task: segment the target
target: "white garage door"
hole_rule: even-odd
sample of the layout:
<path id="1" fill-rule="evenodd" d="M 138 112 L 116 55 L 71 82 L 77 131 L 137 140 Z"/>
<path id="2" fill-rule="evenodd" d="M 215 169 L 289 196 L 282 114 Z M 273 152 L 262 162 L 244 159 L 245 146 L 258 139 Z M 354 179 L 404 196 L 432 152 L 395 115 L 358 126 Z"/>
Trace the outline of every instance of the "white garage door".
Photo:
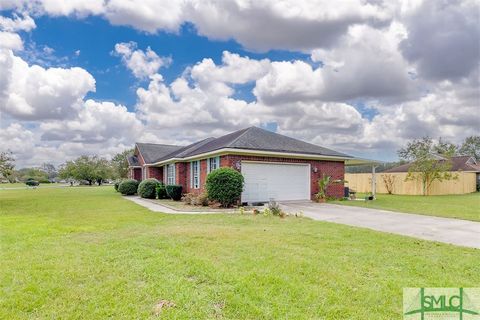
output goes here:
<path id="1" fill-rule="evenodd" d="M 305 200 L 310 199 L 310 166 L 307 164 L 263 163 L 243 162 L 242 160 L 241 171 L 245 180 L 244 192 L 242 194 L 242 202 L 265 202 L 274 199 L 278 201 L 293 200 Z"/>

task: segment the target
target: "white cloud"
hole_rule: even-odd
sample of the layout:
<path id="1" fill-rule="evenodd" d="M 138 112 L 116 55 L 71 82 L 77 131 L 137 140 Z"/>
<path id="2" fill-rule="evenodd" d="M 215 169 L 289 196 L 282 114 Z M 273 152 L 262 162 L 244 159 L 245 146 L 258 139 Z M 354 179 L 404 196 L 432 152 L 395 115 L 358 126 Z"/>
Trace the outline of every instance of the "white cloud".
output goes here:
<path id="1" fill-rule="evenodd" d="M 474 70 L 479 68 L 480 52 L 480 10 L 478 1 L 425 1 L 421 6 L 405 15 L 404 22 L 409 35 L 401 44 L 400 49 L 404 56 L 418 68 L 418 73 L 425 78 L 435 80 L 457 80 L 462 77 L 467 77 Z"/>
<path id="2" fill-rule="evenodd" d="M 21 31 L 30 31 L 36 27 L 36 25 L 34 21 L 30 16 L 26 15 L 25 15 L 21 17 L 19 15 L 15 14 L 14 13 L 13 18 L 3 17 L 5 16 L 0 16 L 0 29 L 6 31 L 10 32 Z"/>
<path id="3" fill-rule="evenodd" d="M 20 157 L 29 153 L 33 155 L 35 147 L 34 138 L 34 133 L 24 127 L 18 123 L 12 123 L 5 127 L 0 130 L 0 141 L 3 141 L 0 145 L 0 151 L 11 151 L 14 155 L 18 161 Z"/>
<path id="4" fill-rule="evenodd" d="M 155 0 L 145 0 L 141 1 L 127 0 L 111 0 L 105 3 L 104 10 L 104 14 L 109 21 L 115 25 L 127 25 L 132 26 L 140 30 L 154 33 L 159 30 L 176 31 L 184 21 L 183 8 L 186 1 L 180 0 L 159 1 Z"/>
<path id="5" fill-rule="evenodd" d="M 349 32 L 341 39 L 336 47 L 331 49 L 317 49 L 312 52 L 312 61 L 321 62 L 321 66 L 315 68 L 303 61 L 279 62 L 273 62 L 269 73 L 257 81 L 254 91 L 258 99 L 266 103 L 318 99 L 325 101 L 347 101 L 353 99 L 366 99 L 371 98 L 382 99 L 396 99 L 408 97 L 412 92 L 414 83 L 408 76 L 408 65 L 397 49 L 397 44 L 403 39 L 404 34 L 398 25 L 394 24 L 385 31 L 380 31 L 367 26 L 357 26 L 350 28 Z"/>
<path id="6" fill-rule="evenodd" d="M 129 112 L 125 106 L 115 104 L 111 102 L 100 102 L 89 99 L 84 104 L 78 113 L 78 116 L 72 119 L 61 121 L 43 122 L 40 126 L 43 132 L 41 138 L 44 141 L 63 141 L 87 143 L 103 143 L 113 139 L 118 142 L 127 142 L 132 143 L 142 130 L 142 124 L 136 117 L 134 113 Z"/>
<path id="7" fill-rule="evenodd" d="M 76 67 L 67 69 L 59 68 L 50 68 L 46 69 L 37 65 L 29 66 L 25 61 L 18 57 L 8 50 L 0 51 L 0 72 L 4 77 L 2 82 L 0 82 L 0 110 L 9 114 L 19 119 L 28 120 L 57 119 L 67 118 L 75 115 L 82 100 L 86 93 L 95 90 L 95 80 L 88 72 L 81 68 Z"/>
<path id="8" fill-rule="evenodd" d="M 127 68 L 131 70 L 135 77 L 140 78 L 145 78 L 154 74 L 162 67 L 168 66 L 171 62 L 171 58 L 165 57 L 160 57 L 148 46 L 145 52 L 137 48 L 137 44 L 134 42 L 129 42 L 127 43 L 117 43 L 115 46 L 115 54 L 121 57 L 122 61 Z"/>
<path id="9" fill-rule="evenodd" d="M 167 1 L 145 0 L 140 2 L 132 0 L 40 0 L 24 1 L 7 1 L 1 6 L 5 8 L 31 11 L 37 14 L 86 16 L 91 15 L 102 15 L 113 25 L 128 25 L 140 30 L 152 33 L 160 31 L 178 32 L 181 25 L 186 22 L 192 22 L 200 34 L 213 39 L 234 39 L 251 50 L 266 51 L 272 49 L 307 50 L 319 47 L 329 47 L 354 24 L 382 25 L 390 21 L 392 14 L 392 6 L 381 3 L 356 0 L 344 2 L 334 2 L 326 0 L 294 0 L 272 1 L 263 0 L 251 1 L 237 0 L 225 1 L 203 0 L 177 0 Z"/>
<path id="10" fill-rule="evenodd" d="M 0 50 L 4 49 L 19 50 L 23 49 L 23 43 L 19 35 L 15 33 L 0 31 Z"/>
<path id="11" fill-rule="evenodd" d="M 0 107 L 3 117 L 0 138 L 15 141 L 10 144 L 27 164 L 36 164 L 53 159 L 63 161 L 82 154 L 110 155 L 132 145 L 135 140 L 170 143 L 187 143 L 210 136 L 216 136 L 248 126 L 276 122 L 279 132 L 342 151 L 353 153 L 378 151 L 381 157 L 390 157 L 406 140 L 428 134 L 435 137 L 442 136 L 456 142 L 471 134 L 478 134 L 480 97 L 479 82 L 478 4 L 474 1 L 441 2 L 403 1 L 398 3 L 377 1 L 332 2 L 328 1 L 168 1 L 69 1 L 35 0 L 22 2 L 2 1 L 0 8 L 17 8 L 26 15 L 0 19 L 0 54 Z M 286 49 L 310 54 L 311 61 L 297 59 L 286 61 L 257 60 L 226 51 L 218 65 L 208 56 L 189 67 L 175 80 L 166 83 L 159 70 L 170 63 L 170 58 L 161 57 L 150 48 L 138 49 L 135 42 L 117 43 L 115 52 L 138 79 L 149 79 L 148 85 L 137 89 L 137 101 L 133 112 L 123 106 L 105 101 L 84 100 L 87 92 L 95 90 L 95 80 L 86 70 L 79 68 L 58 68 L 47 68 L 27 63 L 11 50 L 22 50 L 22 40 L 15 31 L 30 30 L 35 26 L 28 13 L 54 15 L 101 15 L 113 24 L 126 25 L 152 33 L 160 31 L 177 32 L 183 23 L 192 22 L 198 33 L 213 39 L 233 39 L 250 50 Z M 362 115 L 352 104 L 363 101 L 376 115 Z M 25 142 L 17 147 L 17 136 Z M 254 100 L 247 90 L 253 87 Z"/>
<path id="12" fill-rule="evenodd" d="M 249 49 L 264 51 L 272 49 L 309 50 L 318 47 L 328 47 L 334 44 L 338 38 L 348 30 L 349 26 L 356 24 L 376 24 L 389 20 L 389 14 L 381 4 L 370 3 L 362 1 L 345 1 L 341 2 L 324 0 L 288 1 L 242 1 L 191 1 L 187 9 L 187 19 L 195 24 L 200 34 L 210 38 L 223 40 L 234 39 Z"/>

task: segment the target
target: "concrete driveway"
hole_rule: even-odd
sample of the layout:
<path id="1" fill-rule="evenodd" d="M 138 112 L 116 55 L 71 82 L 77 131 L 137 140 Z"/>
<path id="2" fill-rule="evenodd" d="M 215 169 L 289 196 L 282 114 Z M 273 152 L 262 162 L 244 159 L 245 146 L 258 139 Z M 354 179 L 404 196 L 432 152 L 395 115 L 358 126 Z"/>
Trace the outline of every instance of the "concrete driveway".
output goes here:
<path id="1" fill-rule="evenodd" d="M 480 222 L 412 214 L 365 208 L 326 204 L 320 204 L 312 202 L 287 202 L 280 205 L 286 212 L 295 212 L 302 211 L 305 216 L 317 220 L 325 221 L 360 227 L 391 233 L 414 237 L 421 239 L 436 241 L 462 246 L 480 249 Z"/>

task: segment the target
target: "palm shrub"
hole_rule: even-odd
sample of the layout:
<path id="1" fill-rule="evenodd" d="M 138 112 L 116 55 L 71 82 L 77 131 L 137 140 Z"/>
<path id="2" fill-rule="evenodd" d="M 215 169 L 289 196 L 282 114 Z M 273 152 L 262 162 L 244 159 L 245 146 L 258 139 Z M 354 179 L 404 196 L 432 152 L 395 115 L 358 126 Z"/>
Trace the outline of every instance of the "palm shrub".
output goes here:
<path id="1" fill-rule="evenodd" d="M 324 174 L 323 173 L 322 178 L 318 179 L 318 193 L 314 196 L 316 196 L 317 201 L 325 201 L 326 197 L 326 192 L 328 187 L 330 183 L 331 177 Z"/>
<path id="2" fill-rule="evenodd" d="M 228 207 L 236 203 L 240 198 L 242 191 L 243 191 L 244 179 L 241 173 L 232 168 L 225 167 L 217 169 L 208 174 L 206 181 L 206 187 L 208 199 L 214 201 L 218 201 L 224 207 Z"/>
<path id="3" fill-rule="evenodd" d="M 153 178 L 149 178 L 151 179 L 146 179 L 141 182 L 138 186 L 137 193 L 140 197 L 150 199 L 155 199 L 156 197 L 156 192 L 157 194 L 156 188 L 160 183 L 157 179 Z"/>
<path id="4" fill-rule="evenodd" d="M 137 180 L 131 179 L 128 179 L 124 180 L 119 184 L 118 191 L 123 195 L 134 195 L 137 191 L 139 182 Z"/>

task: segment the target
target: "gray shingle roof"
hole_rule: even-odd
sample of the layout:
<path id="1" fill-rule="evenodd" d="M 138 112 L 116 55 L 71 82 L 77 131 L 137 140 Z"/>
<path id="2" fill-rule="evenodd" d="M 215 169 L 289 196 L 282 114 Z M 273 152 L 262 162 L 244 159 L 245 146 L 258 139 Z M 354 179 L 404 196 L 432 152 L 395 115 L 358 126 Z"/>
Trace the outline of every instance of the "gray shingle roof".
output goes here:
<path id="1" fill-rule="evenodd" d="M 242 149 L 266 151 L 292 153 L 347 157 L 351 156 L 329 149 L 276 133 L 272 132 L 256 127 L 250 127 L 226 135 L 213 140 L 207 143 L 184 156 L 190 156 L 213 151 L 224 148 Z"/>
<path id="2" fill-rule="evenodd" d="M 134 155 L 129 155 L 131 156 L 127 156 L 127 161 L 130 167 L 131 166 L 140 166 L 139 161 L 138 163 L 138 158 Z"/>
<path id="3" fill-rule="evenodd" d="M 156 160 L 155 162 L 157 162 L 173 158 L 182 158 L 193 152 L 206 143 L 210 141 L 215 140 L 215 138 L 208 138 L 203 140 L 202 140 L 189 145 L 181 147 L 170 153 Z"/>
<path id="4" fill-rule="evenodd" d="M 146 143 L 136 143 L 136 146 L 143 158 L 146 163 L 153 163 L 157 162 L 162 158 L 167 155 L 183 147 L 180 146 L 160 144 Z"/>
<path id="5" fill-rule="evenodd" d="M 194 143 L 187 146 L 180 146 L 156 144 L 144 143 L 137 143 L 136 145 L 147 164 L 148 163 L 154 163 L 167 160 L 173 158 L 184 158 L 201 154 L 218 150 L 225 148 L 290 153 L 306 154 L 328 156 L 335 156 L 347 158 L 352 158 L 351 156 L 329 149 L 269 131 L 256 127 L 250 127 L 216 138 L 208 138 Z"/>

